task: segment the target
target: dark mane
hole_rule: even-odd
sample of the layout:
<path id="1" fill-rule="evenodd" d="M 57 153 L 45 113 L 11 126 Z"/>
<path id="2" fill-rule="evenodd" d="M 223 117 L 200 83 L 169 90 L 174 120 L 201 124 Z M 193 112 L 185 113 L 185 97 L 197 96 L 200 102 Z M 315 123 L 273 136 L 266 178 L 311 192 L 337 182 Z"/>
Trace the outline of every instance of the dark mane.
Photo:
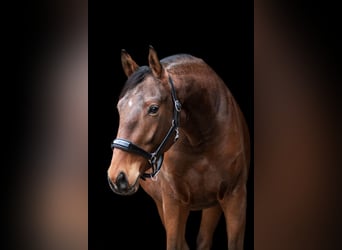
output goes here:
<path id="1" fill-rule="evenodd" d="M 128 90 L 132 89 L 144 80 L 146 76 L 147 75 L 151 74 L 151 69 L 147 66 L 141 66 L 128 78 L 120 94 L 119 99 L 120 99 L 126 94 Z M 180 67 L 179 66 L 195 62 L 199 63 L 203 63 L 203 60 L 199 58 L 193 56 L 189 54 L 174 54 L 176 55 L 169 56 L 164 58 L 160 61 L 165 68 L 169 70 L 169 66 L 176 64 L 178 64 L 178 67 L 175 67 L 174 71 L 175 70 Z"/>
<path id="2" fill-rule="evenodd" d="M 138 68 L 138 70 L 133 73 L 127 80 L 120 94 L 119 99 L 120 99 L 124 96 L 127 91 L 133 88 L 144 80 L 146 75 L 152 72 L 148 66 L 142 66 Z"/>

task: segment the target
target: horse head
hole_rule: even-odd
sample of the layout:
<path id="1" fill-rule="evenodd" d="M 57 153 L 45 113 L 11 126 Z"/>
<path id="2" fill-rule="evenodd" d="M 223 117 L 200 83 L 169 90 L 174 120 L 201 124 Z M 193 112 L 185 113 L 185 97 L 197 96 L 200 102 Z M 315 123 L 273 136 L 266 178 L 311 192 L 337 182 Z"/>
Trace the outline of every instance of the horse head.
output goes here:
<path id="1" fill-rule="evenodd" d="M 155 175 L 159 171 L 163 161 L 163 153 L 172 145 L 173 140 L 168 139 L 178 130 L 176 125 L 178 118 L 174 110 L 175 97 L 173 86 L 170 86 L 166 71 L 160 62 L 156 52 L 152 46 L 150 46 L 148 58 L 148 66 L 139 66 L 124 49 L 121 54 L 122 67 L 127 78 L 126 82 L 119 97 L 117 107 L 119 114 L 119 125 L 116 139 L 112 142 L 113 153 L 111 163 L 108 170 L 108 180 L 111 188 L 116 194 L 127 195 L 133 194 L 138 190 L 140 178 L 150 177 Z"/>

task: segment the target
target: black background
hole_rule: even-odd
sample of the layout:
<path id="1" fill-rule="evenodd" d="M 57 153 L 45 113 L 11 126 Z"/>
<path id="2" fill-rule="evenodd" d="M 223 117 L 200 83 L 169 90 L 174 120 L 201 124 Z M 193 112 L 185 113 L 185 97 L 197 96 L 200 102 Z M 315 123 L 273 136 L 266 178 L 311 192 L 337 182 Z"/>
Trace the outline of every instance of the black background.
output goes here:
<path id="1" fill-rule="evenodd" d="M 267 55 L 255 59 L 255 65 L 268 56 L 279 62 L 279 58 L 273 53 L 272 46 L 282 50 L 292 45 L 308 47 L 313 64 L 318 65 L 308 82 L 315 87 L 321 105 L 329 107 L 329 119 L 325 123 L 330 129 L 316 131 L 321 135 L 330 130 L 333 136 L 317 144 L 325 150 L 338 151 L 331 160 L 333 164 L 322 164 L 316 186 L 324 193 L 320 196 L 307 189 L 301 205 L 292 200 L 292 193 L 297 187 L 296 183 L 287 180 L 288 173 L 296 169 L 306 169 L 306 164 L 293 162 L 286 150 L 281 156 L 272 154 L 269 149 L 283 143 L 276 138 L 268 142 L 263 135 L 273 128 L 282 133 L 284 128 L 271 121 L 279 116 L 265 112 L 257 101 L 270 95 L 270 86 L 279 87 L 290 73 L 285 71 L 282 64 L 276 64 L 277 75 L 266 66 L 263 72 L 267 84 L 255 80 L 253 87 L 253 3 L 245 1 L 242 9 L 225 2 L 218 6 L 214 2 L 184 6 L 189 3 L 161 2 L 157 5 L 141 1 L 139 6 L 132 2 L 125 4 L 114 1 L 110 4 L 99 1 L 89 1 L 89 249 L 134 249 L 138 248 L 165 249 L 164 232 L 151 199 L 141 190 L 133 197 L 119 197 L 111 192 L 106 182 L 106 171 L 109 165 L 111 154 L 109 145 L 116 133 L 117 123 L 115 104 L 118 92 L 125 80 L 120 63 L 120 50 L 125 47 L 139 63 L 145 64 L 149 43 L 154 46 L 161 58 L 172 53 L 184 52 L 193 54 L 203 58 L 221 75 L 237 99 L 247 119 L 252 137 L 252 147 L 254 139 L 253 124 L 270 121 L 265 129 L 255 129 L 258 144 L 258 173 L 255 177 L 255 188 L 253 182 L 253 160 L 248 186 L 249 193 L 245 249 L 252 249 L 255 237 L 255 249 L 307 249 L 309 244 L 311 249 L 333 249 L 340 245 L 341 209 L 341 196 L 338 191 L 341 177 L 340 154 L 341 100 L 340 96 L 341 16 L 337 8 L 307 10 L 299 12 L 297 8 L 289 8 L 290 3 L 254 3 L 260 7 L 266 7 L 259 17 L 265 18 L 266 24 L 277 24 L 268 36 L 259 30 L 255 30 L 255 37 L 263 38 L 266 45 L 255 50 Z M 15 2 L 11 8 L 4 7 L 9 16 L 4 16 L 4 41 L 3 52 L 9 58 L 3 58 L 4 70 L 2 90 L 4 94 L 3 103 L 3 133 L 7 140 L 3 144 L 12 154 L 5 154 L 2 185 L 11 184 L 3 188 L 4 197 L 13 196 L 15 208 L 19 208 L 23 215 L 29 217 L 24 208 L 17 204 L 17 196 L 12 187 L 17 187 L 23 170 L 29 166 L 16 164 L 32 143 L 26 139 L 31 136 L 30 125 L 36 110 L 32 110 L 32 87 L 46 89 L 46 82 L 37 84 L 32 79 L 32 70 L 40 60 L 42 53 L 50 50 L 50 43 L 59 42 L 72 24 L 72 20 L 78 16 L 83 1 L 64 1 L 57 1 L 64 8 L 58 10 L 52 2 L 38 1 Z M 269 163 L 259 165 L 263 153 L 280 162 L 292 161 L 293 167 L 285 170 Z M 189 246 L 194 249 L 194 238 L 197 231 L 197 214 L 189 218 L 188 237 Z M 225 249 L 224 227 L 222 222 L 216 233 L 214 249 Z M 324 209 L 319 216 L 305 217 L 303 222 L 302 214 L 289 211 L 289 206 L 302 209 L 305 213 L 317 208 Z M 297 96 L 291 92 L 277 93 L 273 98 L 280 99 L 278 105 Z M 18 216 L 10 206 L 9 212 L 5 213 L 4 224 L 14 225 L 11 218 Z M 285 38 L 285 46 L 275 39 L 279 34 L 294 39 L 289 43 Z M 22 241 L 20 232 L 14 230 L 12 240 L 17 243 Z M 301 136 L 291 134 L 287 137 L 294 141 L 302 140 Z M 253 214 L 253 191 L 257 191 L 254 202 L 259 205 Z M 269 102 L 277 114 L 282 111 L 275 103 Z M 291 143 L 291 149 L 301 152 L 302 148 Z M 309 201 L 313 194 L 317 202 L 314 207 Z M 279 199 L 285 199 L 286 206 L 278 205 Z M 326 154 L 319 154 L 318 158 L 327 161 Z M 296 63 L 301 58 L 293 57 L 289 62 Z M 303 155 L 301 160 L 311 159 L 311 155 Z M 26 187 L 19 192 L 28 197 Z M 253 88 L 259 92 L 253 101 Z M 284 195 L 279 195 L 280 189 L 289 191 Z M 310 130 L 315 123 L 303 125 Z M 259 26 L 269 28 L 265 23 L 259 22 Z M 254 121 L 254 108 L 258 120 Z M 44 95 L 44 91 L 38 90 L 39 95 Z M 9 239 L 5 233 L 3 240 Z M 260 176 L 266 176 L 262 181 Z"/>
<path id="2" fill-rule="evenodd" d="M 252 160 L 251 169 L 248 185 L 248 196 L 247 219 L 245 239 L 245 250 L 253 249 L 253 111 L 253 7 L 251 2 L 240 8 L 230 8 L 223 6 L 204 5 L 193 8 L 186 8 L 182 5 L 174 6 L 160 6 L 156 9 L 148 7 L 147 2 L 141 5 L 119 6 L 105 4 L 93 1 L 89 3 L 89 249 L 136 249 L 141 247 L 151 249 L 165 249 L 165 231 L 160 221 L 154 202 L 141 188 L 134 196 L 122 197 L 113 193 L 108 186 L 106 172 L 109 166 L 111 158 L 110 144 L 116 135 L 118 124 L 118 116 L 116 108 L 119 93 L 126 79 L 122 69 L 120 58 L 121 49 L 125 49 L 139 65 L 147 65 L 148 46 L 152 45 L 156 50 L 160 59 L 176 53 L 188 53 L 203 59 L 221 76 L 235 97 L 245 115 L 250 130 L 252 149 Z M 200 212 L 193 212 L 189 217 L 186 236 L 190 249 L 194 249 L 199 223 Z M 227 240 L 223 216 L 215 233 L 213 249 L 227 249 Z"/>

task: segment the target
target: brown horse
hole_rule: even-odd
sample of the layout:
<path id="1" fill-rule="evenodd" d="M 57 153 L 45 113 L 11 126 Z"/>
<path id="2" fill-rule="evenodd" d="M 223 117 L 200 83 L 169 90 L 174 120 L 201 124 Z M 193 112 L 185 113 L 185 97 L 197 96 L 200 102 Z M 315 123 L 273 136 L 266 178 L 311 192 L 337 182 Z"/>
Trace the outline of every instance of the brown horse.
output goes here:
<path id="1" fill-rule="evenodd" d="M 210 249 L 215 228 L 223 211 L 225 217 L 229 250 L 243 250 L 246 215 L 246 187 L 250 158 L 250 146 L 248 129 L 242 113 L 233 96 L 221 78 L 203 60 L 187 54 L 180 54 L 167 57 L 160 61 L 154 48 L 150 47 L 148 59 L 149 66 L 139 66 L 124 49 L 121 55 L 122 66 L 128 79 L 121 93 L 117 106 L 120 117 L 117 138 L 112 142 L 113 154 L 108 173 L 109 185 L 114 192 L 121 195 L 130 195 L 136 192 L 140 185 L 155 201 L 160 217 L 166 231 L 167 249 L 180 250 L 189 249 L 185 239 L 186 222 L 191 210 L 202 210 L 200 229 L 197 238 L 197 249 Z"/>

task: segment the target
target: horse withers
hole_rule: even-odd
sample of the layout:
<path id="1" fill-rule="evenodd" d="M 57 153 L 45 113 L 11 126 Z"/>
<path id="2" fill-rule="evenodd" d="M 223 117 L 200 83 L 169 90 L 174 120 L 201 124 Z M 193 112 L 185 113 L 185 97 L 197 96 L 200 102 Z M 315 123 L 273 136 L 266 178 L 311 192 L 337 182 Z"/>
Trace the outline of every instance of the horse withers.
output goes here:
<path id="1" fill-rule="evenodd" d="M 117 106 L 119 114 L 119 125 L 116 139 L 112 143 L 113 154 L 108 173 L 108 181 L 111 189 L 118 195 L 132 195 L 141 187 L 153 198 L 166 231 L 166 250 L 178 250 L 189 249 L 185 237 L 187 219 L 191 210 L 202 210 L 200 227 L 197 239 L 197 249 L 211 249 L 215 229 L 223 212 L 225 218 L 229 250 L 243 250 L 246 218 L 247 194 L 246 188 L 250 158 L 250 145 L 248 128 L 243 115 L 233 96 L 221 78 L 202 59 L 186 54 L 173 55 L 160 60 L 154 48 L 150 46 L 148 58 L 148 66 L 139 66 L 124 49 L 121 54 L 121 61 L 127 80 L 121 92 Z"/>

